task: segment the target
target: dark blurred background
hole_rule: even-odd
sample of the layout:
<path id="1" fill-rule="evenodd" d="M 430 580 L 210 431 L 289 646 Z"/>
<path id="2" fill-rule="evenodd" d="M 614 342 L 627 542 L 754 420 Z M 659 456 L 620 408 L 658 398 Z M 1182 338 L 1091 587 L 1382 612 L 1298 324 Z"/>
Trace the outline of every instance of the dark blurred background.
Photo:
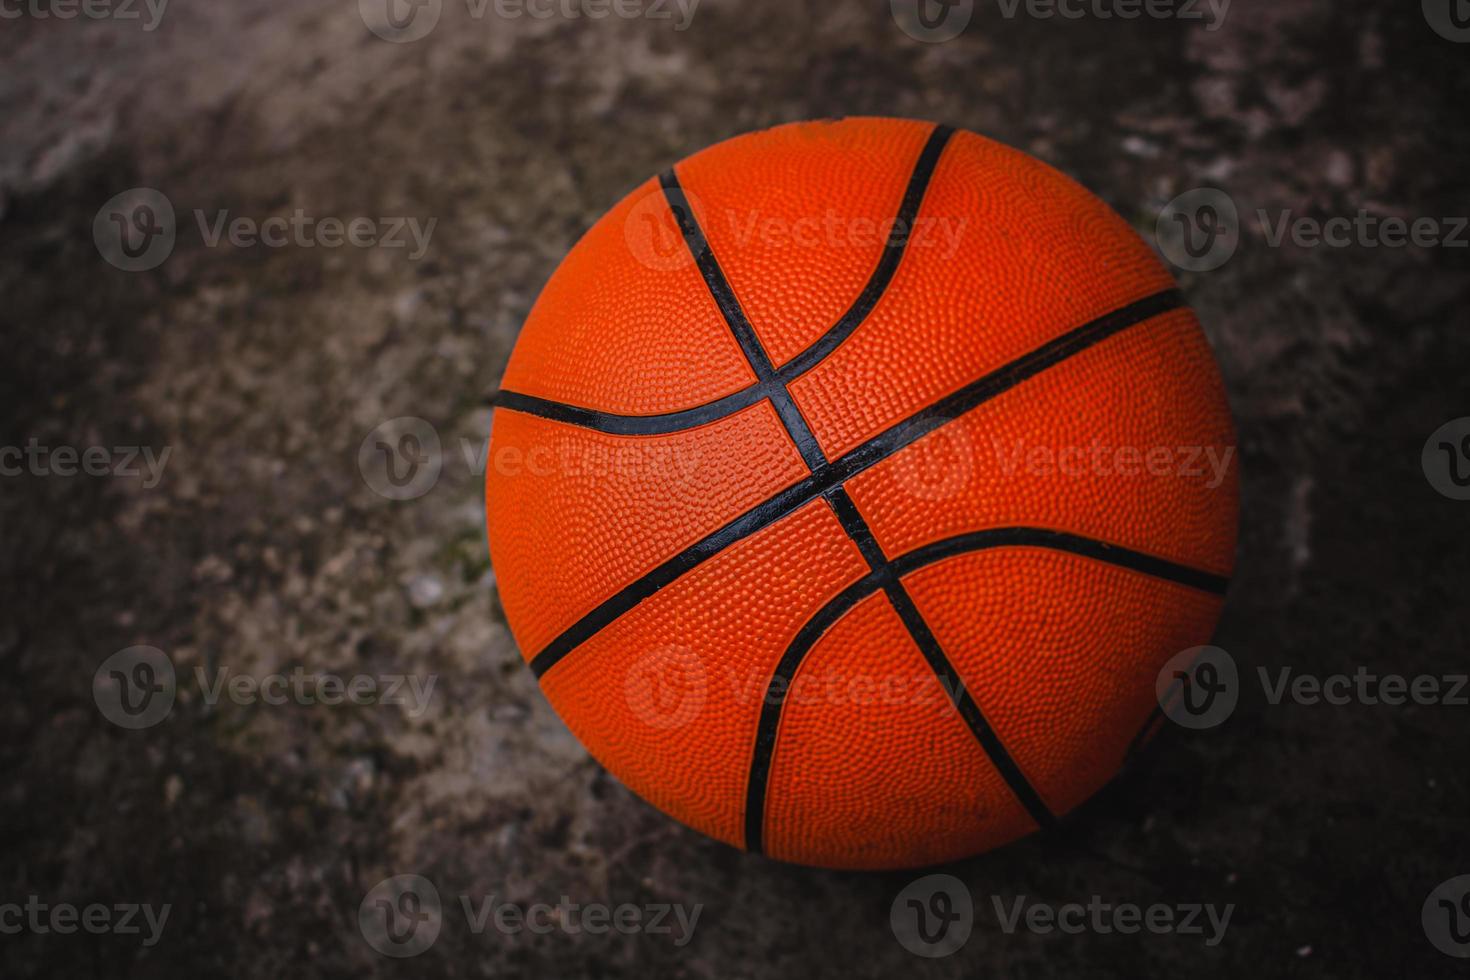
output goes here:
<path id="1" fill-rule="evenodd" d="M 1470 212 L 1466 4 L 1242 0 L 1163 17 L 1104 17 L 1090 0 L 1076 19 L 983 0 L 953 40 L 918 39 L 887 3 L 702 0 L 692 7 L 646 1 L 600 19 L 453 0 L 399 8 L 396 33 L 378 0 L 247 0 L 74 8 L 62 0 L 0 6 L 0 445 L 31 452 L 0 476 L 0 656 L 11 704 L 0 715 L 0 904 L 170 906 L 161 931 L 38 927 L 0 909 L 0 973 L 7 977 L 361 976 L 810 977 L 1464 976 L 1454 884 L 1442 924 L 1430 891 L 1470 870 L 1466 706 L 1270 703 L 1256 673 L 1451 675 L 1466 672 L 1470 507 L 1420 454 L 1440 426 L 1470 413 L 1467 251 L 1452 219 Z M 637 183 L 707 143 L 784 121 L 846 113 L 942 119 L 1029 151 L 1082 181 L 1152 239 L 1160 208 L 1191 188 L 1219 188 L 1240 210 L 1239 248 L 1217 269 L 1179 275 L 1220 359 L 1239 429 L 1244 494 L 1238 567 L 1217 639 L 1249 679 L 1229 721 L 1206 732 L 1169 728 L 1132 769 L 1057 833 L 945 868 L 974 895 L 974 931 L 962 949 L 940 960 L 915 957 L 890 930 L 890 903 L 920 873 L 840 874 L 782 865 L 700 838 L 637 800 L 589 759 L 542 699 L 504 624 L 484 543 L 479 453 L 504 362 L 536 293 L 580 232 Z M 472 932 L 459 912 L 458 897 L 702 907 L 693 935 Z M 1026 901 L 1235 906 L 1221 942 L 1188 935 L 1005 932 L 991 905 Z M 293 215 L 434 222 L 424 247 L 368 247 L 209 241 L 216 222 Z M 407 677 L 436 684 L 423 702 L 330 705 L 201 694 L 205 676 Z M 383 957 L 360 926 L 359 906 L 380 881 L 402 873 L 429 878 L 444 901 L 443 929 L 414 959 Z M 383 420 L 426 419 L 442 442 L 442 472 L 423 495 L 398 501 L 359 467 L 359 448 Z M 1256 211 L 1433 219 L 1439 244 L 1270 244 Z M 135 680 L 139 645 L 163 652 L 177 695 L 160 718 L 121 717 L 93 681 L 118 652 Z M 174 210 L 176 238 L 161 257 L 108 245 L 109 202 L 146 229 Z M 93 471 L 70 474 L 60 447 L 95 449 Z"/>

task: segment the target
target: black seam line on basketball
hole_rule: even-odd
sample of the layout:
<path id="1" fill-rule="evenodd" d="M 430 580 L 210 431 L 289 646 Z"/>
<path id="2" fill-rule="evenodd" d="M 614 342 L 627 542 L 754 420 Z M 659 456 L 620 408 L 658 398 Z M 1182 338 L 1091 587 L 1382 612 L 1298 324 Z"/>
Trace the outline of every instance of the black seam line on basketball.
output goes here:
<path id="1" fill-rule="evenodd" d="M 1015 796 L 1039 826 L 1045 830 L 1056 825 L 1056 818 L 1004 745 L 998 734 L 986 719 L 906 590 L 890 567 L 890 574 L 884 585 L 884 590 L 929 666 L 951 699 L 962 719 Z"/>
<path id="2" fill-rule="evenodd" d="M 811 345 L 779 369 L 780 376 L 788 381 L 806 372 L 826 358 L 854 332 L 874 309 L 891 282 L 907 249 L 922 202 L 943 150 L 954 133 L 954 127 L 939 124 L 931 133 L 912 172 L 891 232 L 878 263 L 864 288 L 852 305 L 835 324 Z"/>
<path id="3" fill-rule="evenodd" d="M 871 530 L 844 487 L 839 486 L 824 495 L 829 502 L 843 529 L 855 543 L 863 557 L 870 567 L 875 569 L 887 563 L 887 559 Z"/>
<path id="4" fill-rule="evenodd" d="M 951 696 L 959 713 L 1008 785 L 1040 826 L 1050 827 L 1055 819 L 969 695 L 927 624 L 889 566 L 868 525 L 844 488 L 840 484 L 826 495 L 841 525 L 882 582 L 882 586 L 924 658 Z M 711 293 L 759 380 L 766 385 L 777 380 L 774 367 L 743 311 L 671 170 L 660 178 L 671 208 Z M 922 196 L 923 184 L 912 202 L 906 200 L 899 214 L 910 213 L 897 241 L 890 239 L 870 287 L 840 323 L 842 330 L 828 349 L 816 351 L 818 361 L 833 349 L 865 318 L 889 281 L 908 238 L 908 226 Z M 769 393 L 787 431 L 812 472 L 829 463 L 784 384 Z M 941 149 L 948 134 L 942 134 L 930 143 Z"/>
<path id="5" fill-rule="evenodd" d="M 613 434 L 648 435 L 676 432 L 722 418 L 759 401 L 770 393 L 769 386 L 757 384 L 715 401 L 680 412 L 651 416 L 627 416 L 604 413 L 503 390 L 492 400 L 492 404 Z M 1143 319 L 1184 306 L 1183 299 L 1177 290 L 1166 290 L 1144 298 L 1055 339 L 1027 357 L 1040 355 L 1054 345 L 1080 344 L 1079 350 Z M 986 377 L 995 378 L 1011 367 L 1021 367 L 1025 357 Z M 1109 323 L 1113 318 L 1139 316 L 1121 323 Z M 1060 360 L 1077 350 L 1067 350 L 1053 360 Z M 1029 373 L 1049 365 L 1044 364 Z"/>
<path id="6" fill-rule="evenodd" d="M 951 420 L 1058 362 L 1131 326 L 1183 304 L 1177 291 L 1170 290 L 1146 298 L 1079 327 L 966 386 L 895 425 L 742 514 L 704 538 L 660 564 L 598 605 L 547 644 L 531 661 L 531 669 L 538 678 L 581 643 L 646 598 L 733 543 L 764 528 Z"/>
<path id="7" fill-rule="evenodd" d="M 692 210 L 675 171 L 671 168 L 659 174 L 659 183 L 687 246 L 714 301 L 760 381 L 769 382 L 775 379 L 775 370 L 754 332 L 716 258 L 709 243 Z"/>
<path id="8" fill-rule="evenodd" d="M 825 333 L 775 373 L 787 383 L 819 364 L 849 337 L 873 309 L 889 285 L 908 246 L 918 212 L 941 153 L 955 130 L 950 126 L 936 126 L 924 146 L 907 185 L 891 235 L 867 284 L 849 309 Z M 491 399 L 492 405 L 603 432 L 622 435 L 651 435 L 672 433 L 712 422 L 752 405 L 769 394 L 769 388 L 758 383 L 728 396 L 682 411 L 643 416 L 608 413 L 504 390 Z"/>
<path id="9" fill-rule="evenodd" d="M 840 486 L 825 495 L 847 534 L 855 541 L 871 569 L 882 576 L 882 587 L 916 646 L 950 698 L 960 716 L 1015 795 L 1041 828 L 1055 825 L 1055 817 L 1015 761 L 965 688 L 962 680 L 944 653 L 940 644 L 878 545 L 870 527 L 845 489 Z"/>
<path id="10" fill-rule="evenodd" d="M 981 530 L 955 536 L 921 547 L 892 560 L 896 573 L 901 576 L 946 557 L 996 547 L 1042 547 L 1093 559 L 1215 595 L 1224 595 L 1230 582 L 1226 577 L 1087 536 L 1044 528 L 1016 526 Z"/>
<path id="11" fill-rule="evenodd" d="M 748 783 L 745 820 L 746 848 L 758 851 L 763 830 L 765 793 L 784 697 L 806 653 L 829 628 L 858 602 L 880 589 L 889 578 L 899 582 L 904 575 L 946 559 L 990 549 L 1009 547 L 1033 547 L 1066 552 L 1197 587 L 1198 571 L 1119 546 L 1073 534 L 1034 527 L 1004 527 L 960 534 L 919 548 L 890 560 L 853 583 L 825 604 L 803 625 L 781 658 L 764 694 Z M 1211 592 L 1223 591 L 1224 578 L 1204 576 L 1214 580 Z"/>
<path id="12" fill-rule="evenodd" d="M 790 393 L 786 389 L 733 291 L 690 205 L 674 170 L 670 169 L 659 175 L 660 184 L 687 246 L 694 258 L 707 288 L 783 424 L 807 466 L 814 470 L 828 462 Z"/>
<path id="13" fill-rule="evenodd" d="M 778 678 L 788 685 L 809 650 L 823 634 L 857 603 L 881 588 L 883 570 L 873 570 L 827 602 L 801 627 L 779 661 L 770 683 L 764 691 L 747 785 L 744 818 L 745 848 L 758 854 L 762 849 L 765 800 L 786 688 L 775 688 Z"/>
<path id="14" fill-rule="evenodd" d="M 654 435 L 669 434 L 690 429 L 734 415 L 767 397 L 768 393 L 766 386 L 758 384 L 690 409 L 656 415 L 634 416 L 605 413 L 507 390 L 500 391 L 490 402 L 495 407 L 508 409 L 614 435 Z"/>

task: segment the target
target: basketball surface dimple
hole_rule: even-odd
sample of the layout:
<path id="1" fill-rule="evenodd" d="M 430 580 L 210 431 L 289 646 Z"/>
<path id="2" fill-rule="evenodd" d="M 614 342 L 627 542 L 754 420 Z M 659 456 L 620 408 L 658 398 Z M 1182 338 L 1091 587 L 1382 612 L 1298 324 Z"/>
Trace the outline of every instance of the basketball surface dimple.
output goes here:
<path id="1" fill-rule="evenodd" d="M 1081 186 L 1029 156 L 974 134 L 911 120 L 850 119 L 784 125 L 710 146 L 639 187 L 586 232 L 551 278 L 528 318 L 502 381 L 486 462 L 489 547 L 507 620 L 545 695 L 591 753 L 627 786 L 667 813 L 718 840 L 784 860 L 840 868 L 908 868 L 970 855 L 1051 825 L 1101 788 L 1156 719 L 1155 677 L 1173 654 L 1209 641 L 1233 563 L 1237 501 L 1234 441 L 1225 394 L 1205 338 L 1164 268 L 1127 224 Z"/>

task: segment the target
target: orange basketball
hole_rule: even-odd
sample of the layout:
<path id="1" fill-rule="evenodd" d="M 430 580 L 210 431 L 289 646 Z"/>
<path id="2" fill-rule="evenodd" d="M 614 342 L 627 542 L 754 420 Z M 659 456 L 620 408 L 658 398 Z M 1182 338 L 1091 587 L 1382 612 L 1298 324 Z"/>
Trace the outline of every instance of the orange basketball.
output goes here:
<path id="1" fill-rule="evenodd" d="M 488 538 L 507 620 L 546 696 L 591 753 L 627 786 L 675 818 L 719 840 L 785 860 L 841 868 L 909 867 L 973 854 L 1054 823 L 1111 779 L 1156 712 L 1155 677 L 1170 656 L 1210 638 L 1233 561 L 1237 495 L 1228 402 L 1205 338 L 1166 271 L 1130 227 L 1090 192 L 1031 157 L 976 135 L 912 120 L 846 119 L 781 126 L 714 145 L 639 187 L 586 232 L 545 287 L 523 329 L 497 399 L 487 470 Z"/>

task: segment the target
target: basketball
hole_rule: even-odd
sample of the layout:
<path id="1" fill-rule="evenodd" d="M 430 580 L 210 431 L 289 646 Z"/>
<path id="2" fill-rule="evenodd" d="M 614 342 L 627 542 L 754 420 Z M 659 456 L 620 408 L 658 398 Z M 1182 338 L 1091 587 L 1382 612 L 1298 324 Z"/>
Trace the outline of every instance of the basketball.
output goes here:
<path id="1" fill-rule="evenodd" d="M 545 286 L 524 325 L 497 393 L 485 473 L 489 547 L 505 617 L 546 698 L 592 755 L 630 789 L 677 820 L 724 843 L 786 861 L 836 868 L 911 868 L 975 854 L 1054 825 L 1111 780 L 1158 717 L 1157 677 L 1173 656 L 1210 640 L 1233 564 L 1237 505 L 1235 442 L 1225 393 L 1207 341 L 1170 275 L 1126 221 L 1077 183 L 1026 154 L 972 133 L 913 120 L 853 118 L 793 124 L 740 136 L 696 153 L 635 189 L 583 235 Z"/>

